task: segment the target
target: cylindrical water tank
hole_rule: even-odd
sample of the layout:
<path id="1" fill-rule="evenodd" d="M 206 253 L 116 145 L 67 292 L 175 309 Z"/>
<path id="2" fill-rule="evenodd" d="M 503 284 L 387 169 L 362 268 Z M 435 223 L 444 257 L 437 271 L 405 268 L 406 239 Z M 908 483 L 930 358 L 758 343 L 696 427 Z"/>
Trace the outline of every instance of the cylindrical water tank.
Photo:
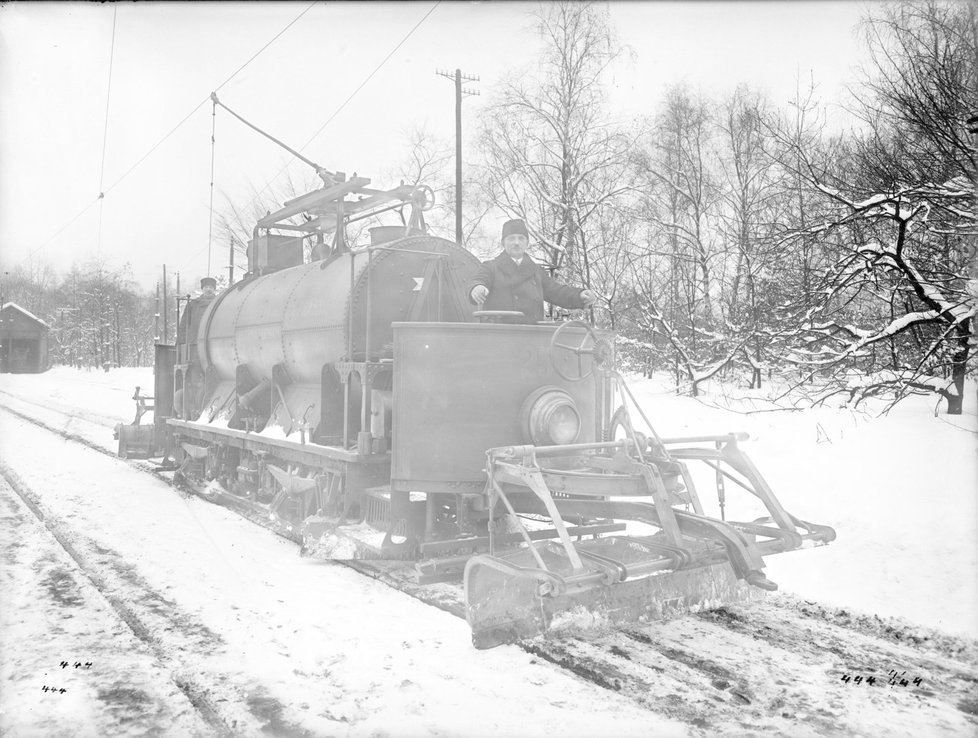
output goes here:
<path id="1" fill-rule="evenodd" d="M 198 345 L 202 366 L 211 368 L 220 380 L 234 380 L 237 365 L 245 365 L 256 382 L 271 375 L 273 366 L 282 363 L 294 383 L 319 383 L 323 365 L 345 359 L 364 360 L 369 286 L 371 322 L 369 359 L 392 358 L 393 321 L 456 321 L 468 319 L 475 307 L 469 303 L 464 289 L 480 263 L 472 254 L 450 241 L 430 236 L 412 236 L 384 243 L 364 250 L 339 254 L 328 259 L 285 269 L 232 286 L 215 300 L 201 320 Z M 351 314 L 353 324 L 351 357 L 349 349 Z"/>

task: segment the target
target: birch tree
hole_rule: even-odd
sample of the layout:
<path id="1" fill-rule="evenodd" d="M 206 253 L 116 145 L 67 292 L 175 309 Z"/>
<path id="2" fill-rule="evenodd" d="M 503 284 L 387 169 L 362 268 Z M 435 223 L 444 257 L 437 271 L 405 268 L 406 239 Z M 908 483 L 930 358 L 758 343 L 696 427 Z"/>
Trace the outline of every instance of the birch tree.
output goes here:
<path id="1" fill-rule="evenodd" d="M 642 218 L 648 227 L 645 255 L 634 271 L 633 313 L 642 333 L 651 333 L 653 348 L 660 338 L 669 348 L 678 386 L 684 376 L 690 383 L 692 395 L 698 394 L 698 385 L 728 365 L 740 348 L 727 345 L 722 306 L 717 300 L 720 286 L 716 276 L 723 259 L 717 227 L 717 208 L 721 196 L 717 178 L 714 122 L 709 103 L 681 85 L 668 89 L 660 113 L 655 117 L 634 157 L 644 193 Z"/>
<path id="2" fill-rule="evenodd" d="M 502 84 L 495 101 L 487 107 L 480 133 L 480 146 L 485 161 L 484 184 L 489 201 L 509 216 L 525 219 L 531 235 L 531 244 L 538 244 L 551 271 L 560 271 L 566 280 L 590 285 L 594 249 L 602 249 L 600 222 L 629 190 L 629 139 L 606 113 L 603 77 L 607 67 L 620 54 L 605 8 L 588 3 L 562 2 L 542 5 L 534 18 L 542 47 L 538 71 Z"/>
<path id="3" fill-rule="evenodd" d="M 777 228 L 787 215 L 788 201 L 783 172 L 766 150 L 766 133 L 763 119 L 769 115 L 761 96 L 741 84 L 722 105 L 720 111 L 720 166 L 723 185 L 722 190 L 721 231 L 726 246 L 727 262 L 733 262 L 731 279 L 726 289 L 727 326 L 731 333 L 742 337 L 743 356 L 750 368 L 752 389 L 761 387 L 763 367 L 767 366 L 770 345 L 779 328 L 777 305 L 784 296 L 780 286 L 783 273 L 779 266 L 784 256 L 777 247 Z"/>

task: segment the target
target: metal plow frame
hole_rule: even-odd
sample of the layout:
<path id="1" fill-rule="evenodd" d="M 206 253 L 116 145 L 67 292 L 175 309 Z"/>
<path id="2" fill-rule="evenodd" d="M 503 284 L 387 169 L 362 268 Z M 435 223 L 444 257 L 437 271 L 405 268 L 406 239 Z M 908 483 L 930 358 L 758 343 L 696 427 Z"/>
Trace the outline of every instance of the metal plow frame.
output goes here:
<path id="1" fill-rule="evenodd" d="M 499 550 L 494 530 L 490 528 L 490 553 L 469 558 L 464 573 L 467 617 L 476 648 L 486 648 L 546 632 L 560 615 L 583 608 L 603 622 L 614 623 L 673 617 L 688 612 L 747 600 L 778 587 L 763 575 L 763 555 L 797 549 L 807 541 L 822 545 L 836 538 L 832 528 L 802 522 L 785 511 L 750 460 L 736 445 L 742 437 L 734 434 L 655 440 L 649 443 L 628 430 L 632 438 L 612 442 L 545 447 L 523 446 L 494 448 L 487 451 L 487 495 L 491 516 L 503 504 L 525 545 L 519 549 Z M 762 500 L 774 525 L 726 521 L 704 516 L 685 460 L 701 461 L 715 470 L 722 512 L 727 479 Z M 598 537 L 573 540 L 568 531 L 568 520 L 580 525 L 596 519 L 636 521 L 659 528 L 655 535 Z M 521 516 L 539 516 L 555 529 L 558 540 L 534 541 Z M 689 447 L 688 443 L 710 442 L 715 448 Z M 616 500 L 612 497 L 642 497 L 649 501 Z"/>

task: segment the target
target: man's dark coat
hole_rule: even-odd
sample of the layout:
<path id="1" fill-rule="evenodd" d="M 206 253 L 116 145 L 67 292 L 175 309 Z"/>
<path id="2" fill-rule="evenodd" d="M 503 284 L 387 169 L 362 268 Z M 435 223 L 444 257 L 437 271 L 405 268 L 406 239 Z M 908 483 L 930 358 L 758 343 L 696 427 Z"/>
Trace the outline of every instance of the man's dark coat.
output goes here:
<path id="1" fill-rule="evenodd" d="M 525 254 L 521 263 L 517 265 L 509 255 L 504 252 L 491 260 L 484 262 L 468 286 L 470 301 L 472 289 L 478 285 L 485 285 L 490 292 L 481 310 L 497 310 L 520 311 L 526 316 L 518 322 L 533 323 L 544 319 L 543 300 L 564 308 L 582 308 L 586 306 L 581 297 L 582 289 L 561 284 Z"/>

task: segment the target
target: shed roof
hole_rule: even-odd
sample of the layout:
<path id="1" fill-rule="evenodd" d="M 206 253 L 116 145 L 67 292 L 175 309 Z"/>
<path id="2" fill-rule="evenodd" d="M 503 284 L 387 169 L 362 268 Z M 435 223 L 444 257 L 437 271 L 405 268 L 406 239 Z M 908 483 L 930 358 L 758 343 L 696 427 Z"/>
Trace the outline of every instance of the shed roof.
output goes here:
<path id="1" fill-rule="evenodd" d="M 21 313 L 31 320 L 46 328 L 50 328 L 50 326 L 44 321 L 33 314 L 31 312 L 12 302 L 7 302 L 0 309 L 0 311 L 5 311 L 10 308 Z"/>

